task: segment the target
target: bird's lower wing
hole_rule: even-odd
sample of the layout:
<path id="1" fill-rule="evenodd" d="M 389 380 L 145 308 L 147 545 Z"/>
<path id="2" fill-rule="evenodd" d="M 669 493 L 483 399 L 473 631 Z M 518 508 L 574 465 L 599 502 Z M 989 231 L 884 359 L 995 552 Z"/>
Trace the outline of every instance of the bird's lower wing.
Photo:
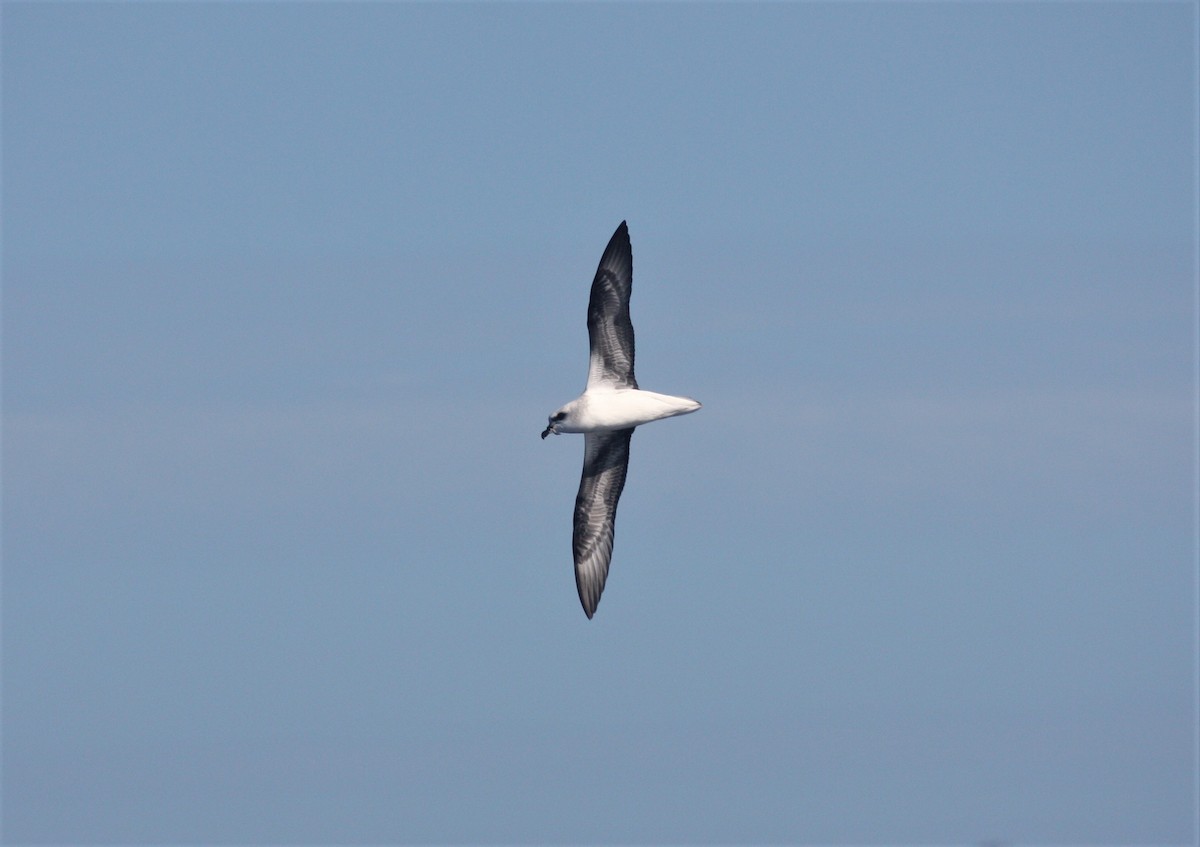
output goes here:
<path id="1" fill-rule="evenodd" d="M 590 620 L 597 608 L 607 577 L 613 544 L 616 509 L 625 483 L 632 428 L 617 431 L 585 434 L 585 460 L 574 515 L 573 548 L 577 589 L 584 610 Z"/>

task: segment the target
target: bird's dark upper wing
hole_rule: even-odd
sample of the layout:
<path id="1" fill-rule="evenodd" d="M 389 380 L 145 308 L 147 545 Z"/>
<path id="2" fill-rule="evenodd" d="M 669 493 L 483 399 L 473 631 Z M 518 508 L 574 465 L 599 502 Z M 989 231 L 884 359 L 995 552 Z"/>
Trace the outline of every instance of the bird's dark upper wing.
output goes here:
<path id="1" fill-rule="evenodd" d="M 587 321 L 590 345 L 590 355 L 587 390 L 602 386 L 617 388 L 637 388 L 634 372 L 634 333 L 630 317 L 629 308 L 632 280 L 632 256 L 627 224 L 623 221 L 612 236 L 602 256 L 591 289 Z"/>
<path id="2" fill-rule="evenodd" d="M 632 428 L 607 432 L 586 433 L 584 465 L 574 513 L 573 550 L 577 588 L 584 611 L 589 619 L 593 616 L 605 584 L 612 552 L 616 510 L 626 477 Z"/>

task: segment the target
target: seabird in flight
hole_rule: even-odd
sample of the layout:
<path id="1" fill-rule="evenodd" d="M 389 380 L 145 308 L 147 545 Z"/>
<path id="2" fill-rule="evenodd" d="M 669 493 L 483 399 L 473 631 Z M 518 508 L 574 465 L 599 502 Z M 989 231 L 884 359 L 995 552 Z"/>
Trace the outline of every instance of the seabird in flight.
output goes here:
<path id="1" fill-rule="evenodd" d="M 626 479 L 630 442 L 635 427 L 655 420 L 695 412 L 702 404 L 692 399 L 639 390 L 634 374 L 634 334 L 629 311 L 632 277 L 632 255 L 627 226 L 624 220 L 614 233 L 603 254 L 592 284 L 587 319 L 590 348 L 588 377 L 584 393 L 551 414 L 541 438 L 553 433 L 584 433 L 585 449 L 583 470 L 574 510 L 573 550 L 577 588 L 584 611 L 589 619 L 594 615 L 607 578 L 613 545 L 616 509 Z"/>

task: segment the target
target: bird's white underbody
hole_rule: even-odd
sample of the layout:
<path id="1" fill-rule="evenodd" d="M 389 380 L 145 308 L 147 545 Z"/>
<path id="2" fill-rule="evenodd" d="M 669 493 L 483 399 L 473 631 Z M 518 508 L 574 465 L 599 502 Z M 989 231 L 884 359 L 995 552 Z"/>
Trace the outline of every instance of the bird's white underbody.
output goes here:
<path id="1" fill-rule="evenodd" d="M 547 427 L 550 434 L 573 433 L 606 432 L 638 426 L 657 420 L 693 412 L 701 407 L 700 403 L 692 399 L 636 389 L 600 389 L 587 391 L 557 411 L 566 415 L 560 420 Z"/>

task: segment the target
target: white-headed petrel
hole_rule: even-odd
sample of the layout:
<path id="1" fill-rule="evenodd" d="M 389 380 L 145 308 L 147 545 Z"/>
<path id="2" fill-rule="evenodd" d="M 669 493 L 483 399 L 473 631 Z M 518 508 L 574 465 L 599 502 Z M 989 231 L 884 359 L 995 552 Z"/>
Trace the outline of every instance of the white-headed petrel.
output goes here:
<path id="1" fill-rule="evenodd" d="M 587 319 L 590 348 L 588 377 L 584 393 L 552 413 L 541 438 L 553 433 L 583 433 L 585 437 L 584 465 L 574 511 L 573 551 L 577 589 L 584 610 L 589 620 L 594 615 L 607 579 L 613 544 L 616 509 L 626 479 L 630 442 L 635 427 L 655 420 L 695 412 L 702 404 L 692 399 L 639 390 L 634 374 L 634 335 L 629 309 L 632 280 L 632 257 L 627 225 L 623 220 L 607 244 L 592 284 Z"/>

